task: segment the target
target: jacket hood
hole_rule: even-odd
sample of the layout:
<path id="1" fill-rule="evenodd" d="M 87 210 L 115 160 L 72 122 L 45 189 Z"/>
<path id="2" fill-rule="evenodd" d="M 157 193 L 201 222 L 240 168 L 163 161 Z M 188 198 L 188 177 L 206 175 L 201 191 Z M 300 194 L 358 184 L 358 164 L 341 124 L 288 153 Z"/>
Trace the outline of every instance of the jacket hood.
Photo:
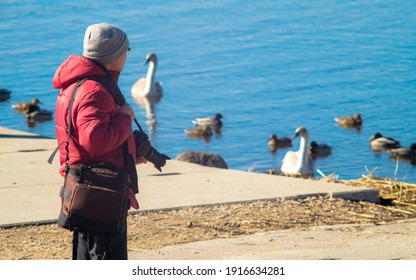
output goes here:
<path id="1" fill-rule="evenodd" d="M 92 62 L 86 58 L 82 56 L 78 55 L 71 55 L 59 66 L 54 75 L 52 82 L 54 88 L 59 89 L 63 89 L 67 87 L 75 82 L 79 79 L 87 76 L 96 75 L 100 75 L 105 76 L 104 71 Z"/>

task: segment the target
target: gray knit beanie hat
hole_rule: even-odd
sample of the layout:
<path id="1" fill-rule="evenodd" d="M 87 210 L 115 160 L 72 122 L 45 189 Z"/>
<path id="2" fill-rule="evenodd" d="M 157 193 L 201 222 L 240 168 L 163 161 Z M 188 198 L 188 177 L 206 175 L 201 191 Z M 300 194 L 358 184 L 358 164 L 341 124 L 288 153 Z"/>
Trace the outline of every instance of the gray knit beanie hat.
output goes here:
<path id="1" fill-rule="evenodd" d="M 94 24 L 87 27 L 84 38 L 83 52 L 83 56 L 98 62 L 102 64 L 108 64 L 115 61 L 125 53 L 129 47 L 129 42 L 126 34 L 122 30 L 115 26 L 105 23 L 100 23 L 98 24 Z"/>

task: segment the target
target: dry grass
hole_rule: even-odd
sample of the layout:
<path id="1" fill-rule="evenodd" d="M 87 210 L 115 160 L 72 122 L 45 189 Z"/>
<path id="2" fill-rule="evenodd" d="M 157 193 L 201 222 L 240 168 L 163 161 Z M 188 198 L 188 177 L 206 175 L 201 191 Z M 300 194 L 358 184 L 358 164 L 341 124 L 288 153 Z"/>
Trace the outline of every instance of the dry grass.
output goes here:
<path id="1" fill-rule="evenodd" d="M 378 190 L 380 199 L 382 204 L 388 204 L 394 205 L 398 207 L 403 211 L 411 213 L 416 215 L 416 184 L 400 181 L 390 178 L 384 178 L 374 177 L 373 174 L 376 169 L 374 169 L 367 174 L 358 179 L 352 180 L 338 180 L 337 175 L 333 174 L 326 176 L 318 170 L 319 173 L 324 177 L 323 180 L 336 183 L 340 183 L 352 186 L 361 187 L 373 188 Z"/>
<path id="2" fill-rule="evenodd" d="M 373 178 L 369 176 L 366 176 L 360 179 L 348 181 L 340 181 L 343 183 L 347 183 L 352 186 L 356 186 L 369 187 L 374 188 L 379 190 L 379 195 L 381 200 L 385 203 L 395 205 L 399 209 L 405 213 L 409 213 L 416 214 L 416 200 L 415 196 L 416 190 L 416 184 L 401 182 L 389 179 Z"/>

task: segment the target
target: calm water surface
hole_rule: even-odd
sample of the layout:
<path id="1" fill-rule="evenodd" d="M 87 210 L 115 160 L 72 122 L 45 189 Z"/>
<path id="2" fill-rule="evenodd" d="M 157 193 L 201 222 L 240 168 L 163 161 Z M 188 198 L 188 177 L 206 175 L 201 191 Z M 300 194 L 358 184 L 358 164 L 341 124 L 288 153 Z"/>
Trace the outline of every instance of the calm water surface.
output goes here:
<path id="1" fill-rule="evenodd" d="M 342 179 L 355 179 L 371 170 L 378 176 L 391 177 L 410 182 L 416 182 L 416 167 L 407 162 L 400 162 L 396 173 L 396 163 L 384 153 L 376 154 L 369 149 L 368 137 L 377 132 L 399 139 L 404 147 L 416 141 L 414 134 L 416 127 L 414 110 L 416 81 L 416 28 L 416 1 L 306 1 L 209 1 L 205 3 L 198 1 L 117 1 L 45 1 L 5 1 L 0 2 L 0 9 L 4 12 L 0 23 L 1 45 L 0 87 L 13 91 L 10 101 L 0 103 L 0 125 L 11 128 L 55 137 L 54 121 L 40 123 L 33 127 L 28 127 L 23 116 L 13 111 L 10 106 L 13 102 L 27 101 L 36 96 L 43 102 L 43 108 L 53 110 L 58 91 L 52 88 L 51 81 L 56 68 L 69 55 L 82 52 L 83 33 L 90 23 L 108 22 L 119 26 L 128 33 L 132 49 L 120 80 L 120 86 L 128 101 L 136 111 L 136 116 L 150 135 L 154 146 L 159 150 L 173 157 L 186 150 L 205 151 L 220 154 L 232 169 L 246 170 L 253 167 L 257 173 L 280 167 L 283 156 L 290 149 L 283 149 L 274 154 L 269 151 L 267 141 L 271 132 L 281 136 L 292 136 L 296 127 L 304 126 L 310 131 L 310 139 L 333 145 L 333 155 L 315 161 L 315 167 L 326 174 L 335 173 Z M 142 65 L 147 52 L 155 52 L 159 58 L 157 77 L 163 84 L 165 95 L 155 108 L 157 122 L 154 127 L 147 126 L 145 109 L 133 101 L 129 89 L 137 79 L 145 75 L 147 68 Z M 193 127 L 191 120 L 196 117 L 212 116 L 219 111 L 225 116 L 222 136 L 215 136 L 209 141 L 187 138 L 183 129 Z M 360 113 L 365 121 L 361 131 L 343 129 L 334 123 L 334 117 Z M 297 139 L 293 149 L 297 149 L 299 143 Z"/>

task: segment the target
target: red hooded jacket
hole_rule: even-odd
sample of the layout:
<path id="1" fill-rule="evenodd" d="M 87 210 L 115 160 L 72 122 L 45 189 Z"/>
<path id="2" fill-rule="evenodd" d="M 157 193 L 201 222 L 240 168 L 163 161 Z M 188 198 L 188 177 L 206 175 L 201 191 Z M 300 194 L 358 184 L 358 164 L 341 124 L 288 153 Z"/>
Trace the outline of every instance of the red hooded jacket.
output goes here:
<path id="1" fill-rule="evenodd" d="M 117 113 L 115 101 L 110 93 L 102 85 L 95 81 L 87 80 L 81 84 L 76 93 L 72 113 L 72 118 L 71 139 L 69 145 L 69 164 L 92 163 L 105 162 L 114 164 L 121 169 L 125 169 L 123 158 L 122 143 L 128 140 L 129 153 L 135 158 L 136 149 L 132 132 L 132 120 L 128 114 L 121 113 Z M 68 141 L 67 140 L 69 104 L 73 90 L 78 79 L 88 76 L 95 75 L 105 75 L 104 71 L 84 57 L 77 55 L 72 55 L 65 60 L 57 69 L 52 81 L 54 88 L 60 89 L 56 104 L 56 132 L 58 144 Z M 65 143 L 60 148 L 60 174 L 64 177 L 66 165 L 66 154 Z M 110 71 L 117 82 L 120 72 Z"/>

